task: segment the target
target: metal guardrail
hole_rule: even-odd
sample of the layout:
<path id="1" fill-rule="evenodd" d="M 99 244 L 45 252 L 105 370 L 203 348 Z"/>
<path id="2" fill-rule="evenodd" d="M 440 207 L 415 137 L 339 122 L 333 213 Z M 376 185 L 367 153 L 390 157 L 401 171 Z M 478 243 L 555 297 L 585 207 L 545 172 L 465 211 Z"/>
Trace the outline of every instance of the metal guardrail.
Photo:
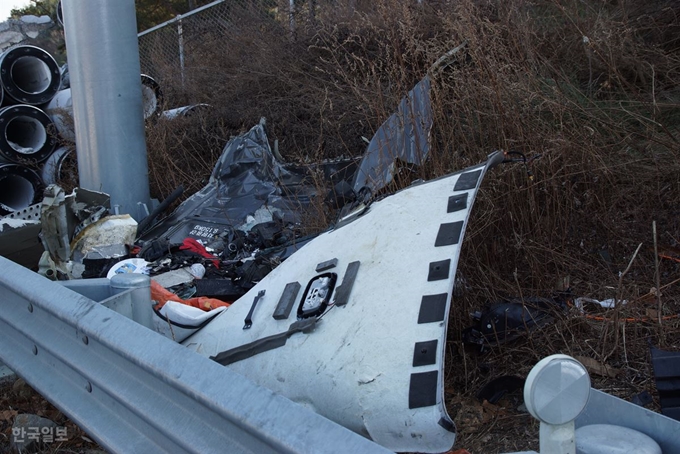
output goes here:
<path id="1" fill-rule="evenodd" d="M 237 373 L 187 349 L 100 304 L 57 283 L 48 280 L 0 256 L 0 360 L 8 365 L 105 448 L 113 452 L 187 452 L 198 453 L 221 452 L 239 453 L 294 452 L 324 453 L 339 452 L 384 453 L 389 451 L 300 405 L 255 384 Z M 117 300 L 134 300 L 130 293 L 139 289 L 131 289 L 107 298 L 108 305 L 115 306 Z"/>
<path id="2" fill-rule="evenodd" d="M 623 400 L 596 389 L 591 389 L 589 401 L 582 413 L 578 417 L 575 422 L 577 428 L 592 424 L 609 424 L 622 426 L 639 431 L 653 438 L 659 445 L 664 453 L 680 453 L 680 423 L 663 415 Z"/>

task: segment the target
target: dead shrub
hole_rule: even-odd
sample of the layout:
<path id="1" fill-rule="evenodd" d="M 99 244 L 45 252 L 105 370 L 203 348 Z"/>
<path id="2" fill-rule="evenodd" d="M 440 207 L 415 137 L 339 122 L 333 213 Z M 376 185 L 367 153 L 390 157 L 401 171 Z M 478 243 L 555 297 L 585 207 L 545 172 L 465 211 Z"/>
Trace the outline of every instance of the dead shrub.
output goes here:
<path id="1" fill-rule="evenodd" d="M 273 16 L 245 8 L 225 34 L 214 36 L 207 31 L 195 42 L 183 84 L 175 74 L 161 82 L 174 104 L 204 102 L 214 106 L 209 115 L 171 122 L 158 121 L 147 129 L 151 177 L 155 196 L 169 193 L 180 182 L 193 189 L 202 186 L 228 137 L 248 128 L 265 115 L 271 140 L 277 140 L 283 157 L 292 162 L 313 162 L 324 158 L 360 155 L 374 132 L 439 56 L 467 40 L 466 52 L 456 63 L 433 79 L 434 125 L 429 160 L 414 176 L 432 178 L 482 161 L 493 149 L 514 150 L 541 157 L 531 162 L 532 180 L 520 165 L 496 168 L 483 184 L 468 228 L 459 270 L 467 282 L 467 292 L 454 299 L 447 350 L 447 389 L 470 397 L 486 379 L 506 373 L 523 374 L 542 356 L 558 352 L 591 357 L 622 370 L 618 378 L 595 378 L 596 384 L 625 397 L 652 388 L 646 342 L 680 348 L 678 321 L 671 317 L 660 326 L 645 314 L 657 303 L 644 296 L 655 283 L 651 222 L 656 219 L 660 246 L 676 247 L 680 233 L 678 217 L 679 181 L 680 63 L 677 52 L 680 5 L 677 1 L 581 2 L 573 1 L 473 0 L 406 2 L 395 0 L 378 0 L 370 2 L 318 2 L 313 15 L 304 5 L 295 15 L 295 32 L 291 34 L 283 4 Z M 548 295 L 565 276 L 570 276 L 572 293 L 600 299 L 617 297 L 635 302 L 618 309 L 619 317 L 589 318 L 573 311 L 560 314 L 556 322 L 509 345 L 495 347 L 484 357 L 462 346 L 460 331 L 470 324 L 469 314 L 487 301 L 510 295 Z M 513 437 L 500 436 L 497 451 L 536 448 L 530 434 L 521 434 L 528 419 Z M 678 313 L 677 292 L 673 284 L 663 290 L 663 316 Z M 462 436 L 462 446 L 489 453 L 482 440 L 493 429 Z M 665 259 L 660 263 L 661 285 L 677 278 L 678 263 Z M 643 246 L 621 284 L 618 277 L 640 242 Z"/>

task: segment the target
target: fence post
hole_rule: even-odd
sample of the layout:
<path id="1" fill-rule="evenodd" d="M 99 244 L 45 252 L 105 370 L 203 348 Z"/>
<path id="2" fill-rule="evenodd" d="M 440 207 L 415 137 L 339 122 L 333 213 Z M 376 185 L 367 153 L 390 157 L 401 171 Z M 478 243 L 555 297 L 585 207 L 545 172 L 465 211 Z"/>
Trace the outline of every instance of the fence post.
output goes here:
<path id="1" fill-rule="evenodd" d="M 179 55 L 181 79 L 182 87 L 185 88 L 185 73 L 184 50 L 183 33 L 182 16 L 178 14 L 178 39 Z"/>
<path id="2" fill-rule="evenodd" d="M 314 22 L 315 18 L 316 2 L 316 0 L 309 0 L 309 16 L 310 22 Z"/>
<path id="3" fill-rule="evenodd" d="M 291 39 L 294 39 L 295 25 L 295 0 L 290 0 L 289 3 L 289 25 L 291 37 Z"/>

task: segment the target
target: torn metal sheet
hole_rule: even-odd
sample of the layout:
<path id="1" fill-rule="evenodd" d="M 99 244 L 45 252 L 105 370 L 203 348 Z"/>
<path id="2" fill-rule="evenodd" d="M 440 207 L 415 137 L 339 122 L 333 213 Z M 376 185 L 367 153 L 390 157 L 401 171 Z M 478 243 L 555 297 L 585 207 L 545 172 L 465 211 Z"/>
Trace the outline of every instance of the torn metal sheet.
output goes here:
<path id="1" fill-rule="evenodd" d="M 40 257 L 43 251 L 42 245 L 38 236 L 41 228 L 40 219 L 40 205 L 36 204 L 28 207 L 26 209 L 14 212 L 4 217 L 0 218 L 0 255 L 26 267 L 31 268 L 36 268 Z"/>
<path id="2" fill-rule="evenodd" d="M 430 95 L 431 81 L 427 75 L 401 100 L 397 112 L 391 115 L 381 126 L 377 131 L 370 142 L 357 171 L 353 184 L 354 191 L 358 194 L 366 188 L 374 194 L 392 182 L 398 170 L 399 162 L 420 166 L 429 152 L 429 139 L 433 118 Z"/>
<path id="3" fill-rule="evenodd" d="M 80 232 L 107 215 L 110 207 L 110 200 L 108 195 L 104 193 L 77 188 L 67 196 L 62 188 L 54 184 L 47 187 L 41 206 L 41 230 L 40 237 L 49 260 L 45 258 L 44 263 L 49 264 L 49 268 L 44 268 L 45 273 L 50 268 L 53 275 L 60 273 L 65 277 L 81 277 L 85 265 L 79 266 L 74 270 L 73 254 L 75 245 L 72 241 Z M 75 263 L 81 265 L 84 254 L 80 255 Z M 111 242 L 106 244 L 100 242 L 99 246 L 112 246 Z"/>
<path id="4" fill-rule="evenodd" d="M 207 243 L 216 240 L 227 242 L 229 247 L 238 243 L 237 230 L 248 233 L 259 227 L 277 232 L 274 236 L 262 235 L 265 242 L 259 248 L 287 245 L 277 256 L 285 259 L 301 245 L 296 240 L 303 221 L 308 222 L 312 200 L 321 199 L 332 209 L 349 208 L 359 192 L 373 194 L 383 188 L 393 180 L 399 162 L 415 165 L 421 165 L 429 149 L 429 136 L 432 125 L 432 110 L 430 98 L 430 78 L 425 76 L 400 103 L 397 111 L 377 131 L 358 167 L 355 159 L 345 159 L 304 166 L 279 163 L 270 147 L 265 130 L 264 119 L 247 133 L 231 139 L 226 146 L 211 175 L 208 185 L 188 199 L 171 215 L 145 232 L 139 232 L 144 242 L 162 239 L 171 244 L 181 243 L 185 238 L 191 238 Z M 328 188 L 319 188 L 319 181 L 328 184 Z M 236 258 L 232 255 L 223 258 Z M 288 232 L 281 234 L 288 227 Z"/>
<path id="5" fill-rule="evenodd" d="M 190 272 L 190 268 L 189 266 L 173 270 L 160 274 L 153 276 L 151 279 L 155 281 L 163 287 L 166 288 L 172 287 L 178 285 L 191 283 L 194 279 L 194 277 Z"/>
<path id="6" fill-rule="evenodd" d="M 199 104 L 189 105 L 167 110 L 163 112 L 159 115 L 167 120 L 172 120 L 176 118 L 183 118 L 190 117 L 197 113 L 208 110 L 213 107 L 210 104 L 200 103 Z"/>
<path id="7" fill-rule="evenodd" d="M 163 238 L 171 244 L 179 244 L 186 238 L 192 238 L 206 243 L 219 238 L 228 241 L 233 240 L 235 230 L 250 232 L 255 226 L 272 222 L 277 223 L 279 232 L 289 225 L 294 230 L 299 228 L 312 200 L 316 197 L 326 197 L 325 192 L 319 195 L 319 189 L 310 176 L 310 172 L 320 171 L 324 182 L 335 185 L 341 178 L 348 178 L 353 174 L 356 164 L 354 160 L 340 160 L 318 164 L 305 168 L 293 165 L 284 165 L 276 160 L 269 145 L 265 130 L 264 119 L 259 124 L 243 135 L 231 139 L 226 146 L 212 173 L 208 184 L 181 204 L 175 212 L 140 235 L 143 242 Z M 290 244 L 293 251 L 297 249 L 295 238 L 286 238 L 276 245 Z"/>
<path id="8" fill-rule="evenodd" d="M 445 177 L 408 188 L 374 203 L 350 223 L 320 235 L 290 257 L 204 328 L 182 343 L 190 349 L 216 359 L 228 356 L 228 367 L 269 388 L 390 449 L 400 452 L 444 452 L 451 448 L 455 439 L 455 427 L 446 412 L 443 387 L 447 320 L 462 241 L 472 205 L 485 172 L 503 159 L 497 152 L 485 163 Z M 280 305 L 281 299 L 294 298 L 291 311 L 308 320 L 317 320 L 313 332 L 290 332 L 295 315 L 286 316 Z M 454 222 L 462 222 L 457 241 L 436 244 L 441 226 Z M 447 210 L 449 197 L 462 194 L 467 198 L 466 208 L 453 212 Z M 243 322 L 253 306 L 254 297 L 264 291 L 252 315 L 251 329 L 243 330 Z M 315 268 L 331 259 L 337 259 L 337 265 L 319 274 Z M 286 288 L 297 282 L 303 290 L 285 298 Z M 467 181 L 465 189 L 455 189 L 460 180 Z"/>
<path id="9" fill-rule="evenodd" d="M 130 245 L 134 243 L 137 227 L 137 222 L 128 214 L 124 215 L 107 216 L 86 226 L 71 240 L 72 259 L 80 261 L 86 258 L 106 258 L 121 257 L 127 254 L 121 254 L 117 246 L 122 245 L 124 250 L 124 245 Z"/>
<path id="10" fill-rule="evenodd" d="M 235 228 L 240 229 L 248 221 L 243 218 L 260 212 L 261 216 L 280 219 L 285 222 L 300 222 L 300 211 L 316 193 L 316 188 L 310 184 L 305 184 L 305 175 L 292 173 L 276 161 L 270 149 L 264 127 L 264 122 L 260 122 L 245 135 L 234 138 L 228 143 L 211 176 L 210 182 L 216 186 L 216 203 L 223 207 L 222 214 L 234 223 Z M 268 222 L 263 218 L 261 222 Z M 255 211 L 250 207 L 256 207 Z"/>

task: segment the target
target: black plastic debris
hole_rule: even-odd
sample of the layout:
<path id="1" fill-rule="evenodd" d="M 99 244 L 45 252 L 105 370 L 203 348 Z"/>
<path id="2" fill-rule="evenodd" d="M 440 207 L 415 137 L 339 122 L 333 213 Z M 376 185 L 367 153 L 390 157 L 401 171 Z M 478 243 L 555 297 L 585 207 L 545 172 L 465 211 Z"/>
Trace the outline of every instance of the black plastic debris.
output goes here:
<path id="1" fill-rule="evenodd" d="M 342 180 L 333 187 L 328 193 L 325 199 L 325 203 L 334 209 L 341 209 L 347 204 L 356 200 L 356 195 L 351 185 L 346 180 Z"/>
<path id="2" fill-rule="evenodd" d="M 241 286 L 248 289 L 264 278 L 273 268 L 272 264 L 264 262 L 263 260 L 251 260 L 246 262 L 236 270 L 236 273 Z"/>
<path id="3" fill-rule="evenodd" d="M 244 293 L 262 279 L 275 267 L 314 237 L 309 230 L 324 230 L 324 219 L 332 218 L 337 210 L 351 209 L 357 204 L 369 205 L 374 195 L 393 180 L 400 167 L 420 165 L 426 157 L 432 120 L 429 77 L 425 77 L 402 99 L 397 112 L 387 119 L 375 134 L 360 163 L 357 158 L 339 159 L 308 164 L 284 164 L 270 148 L 263 119 L 246 133 L 230 139 L 215 166 L 207 185 L 182 203 L 171 215 L 151 226 L 144 225 L 140 232 L 138 256 L 151 262 L 149 273 L 153 276 L 184 268 L 194 263 L 207 264 L 205 276 L 196 286 L 197 295 L 229 300 Z M 179 252 L 176 246 L 189 238 L 198 242 L 219 260 L 219 266 L 212 266 L 203 259 Z M 205 284 L 211 278 L 220 283 Z"/>
<path id="4" fill-rule="evenodd" d="M 525 379 L 517 376 L 502 376 L 492 380 L 486 384 L 477 392 L 476 396 L 478 400 L 483 401 L 485 400 L 492 404 L 496 404 L 506 394 L 522 388 L 525 383 Z"/>
<path id="5" fill-rule="evenodd" d="M 249 232 L 251 243 L 256 243 L 265 247 L 268 248 L 275 246 L 284 229 L 279 222 L 271 221 L 270 222 L 266 222 L 255 225 Z"/>
<path id="6" fill-rule="evenodd" d="M 650 347 L 651 357 L 657 389 L 659 395 L 662 414 L 676 420 L 680 421 L 680 351 L 673 352 L 658 349 L 654 347 Z"/>
<path id="7" fill-rule="evenodd" d="M 227 278 L 215 278 L 211 279 L 199 279 L 194 281 L 194 283 L 196 290 L 195 296 L 199 297 L 201 296 L 218 299 L 227 302 L 236 300 L 246 293 L 246 290 L 241 287 L 232 280 Z"/>
<path id="8" fill-rule="evenodd" d="M 309 172 L 319 171 L 329 184 L 338 184 L 333 174 L 352 175 L 356 165 L 355 160 L 340 160 L 319 164 L 306 168 L 299 166 L 281 164 L 275 159 L 268 143 L 263 120 L 246 133 L 229 141 L 215 167 L 207 185 L 180 205 L 175 212 L 148 230 L 140 239 L 148 241 L 159 238 L 166 238 L 172 243 L 178 243 L 189 237 L 203 241 L 211 241 L 218 237 L 232 236 L 234 231 L 249 232 L 257 225 L 266 224 L 256 229 L 268 243 L 263 247 L 270 247 L 278 243 L 268 223 L 276 221 L 281 231 L 286 225 L 298 230 L 312 202 L 318 197 L 325 197 L 328 189 L 319 187 Z"/>
<path id="9" fill-rule="evenodd" d="M 207 269 L 205 279 L 233 280 L 234 288 L 227 292 L 233 295 L 244 293 L 282 261 L 315 236 L 305 234 L 310 215 L 316 207 L 312 207 L 312 202 L 325 199 L 329 187 L 334 186 L 347 192 L 341 196 L 344 201 L 352 200 L 351 188 L 348 181 L 353 177 L 356 167 L 356 159 L 342 159 L 305 166 L 283 164 L 276 160 L 270 148 L 263 120 L 248 132 L 229 141 L 215 167 L 207 185 L 184 202 L 168 217 L 145 230 L 138 242 L 141 247 L 138 256 L 152 262 L 151 271 L 152 276 L 192 264 L 205 262 L 177 252 L 176 246 L 188 238 L 198 242 L 221 261 L 220 270 Z M 335 199 L 329 202 L 329 209 L 335 209 L 341 202 Z M 203 288 L 199 291 L 213 292 Z"/>
<path id="10" fill-rule="evenodd" d="M 645 390 L 633 396 L 631 400 L 632 403 L 639 406 L 645 407 L 652 403 L 653 402 L 653 398 L 649 392 Z"/>
<path id="11" fill-rule="evenodd" d="M 511 341 L 528 332 L 545 325 L 554 319 L 554 314 L 565 309 L 565 302 L 558 298 L 550 298 L 530 297 L 525 299 L 517 298 L 512 298 L 495 303 L 489 304 L 485 310 L 474 314 L 475 325 L 463 331 L 463 342 L 480 346 L 483 350 L 486 345 L 495 344 L 502 344 Z"/>
<path id="12" fill-rule="evenodd" d="M 155 240 L 147 242 L 139 251 L 137 254 L 138 257 L 150 262 L 152 262 L 170 253 L 170 245 L 168 240 L 164 238 L 160 238 Z"/>

